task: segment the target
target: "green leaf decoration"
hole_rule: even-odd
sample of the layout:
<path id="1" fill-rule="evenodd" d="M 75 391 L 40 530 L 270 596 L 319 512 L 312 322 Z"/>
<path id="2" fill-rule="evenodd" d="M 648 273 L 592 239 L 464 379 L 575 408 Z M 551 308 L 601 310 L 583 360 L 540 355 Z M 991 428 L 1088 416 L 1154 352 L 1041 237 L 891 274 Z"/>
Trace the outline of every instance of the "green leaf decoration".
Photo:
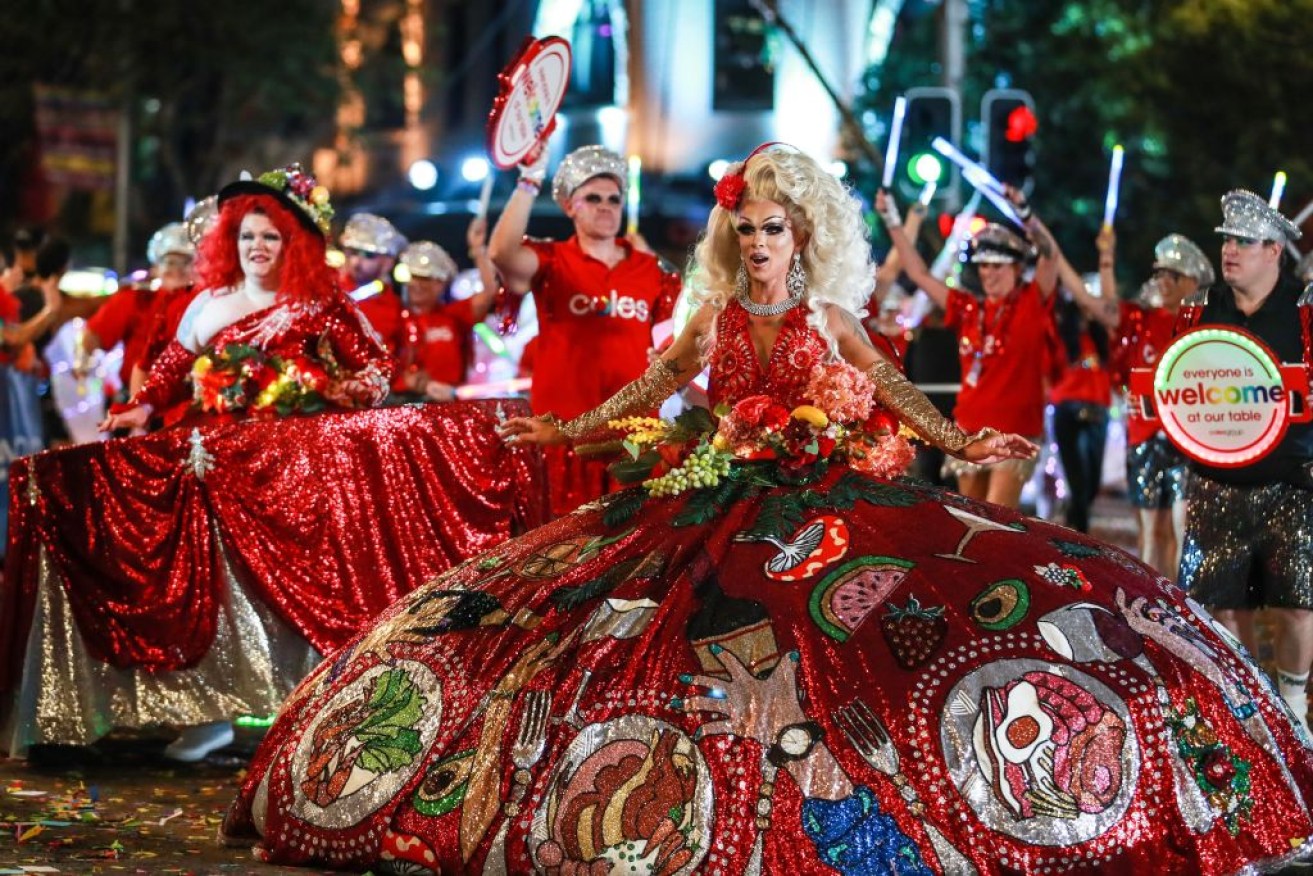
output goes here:
<path id="1" fill-rule="evenodd" d="M 716 501 L 718 490 L 714 489 L 701 489 L 690 492 L 683 508 L 672 520 L 672 525 L 679 527 L 704 524 L 712 520 L 723 511 L 722 505 Z"/>
<path id="2" fill-rule="evenodd" d="M 379 774 L 394 771 L 410 764 L 421 749 L 419 734 L 414 728 L 422 718 L 426 701 L 404 670 L 394 669 L 383 673 L 374 680 L 367 706 L 371 713 L 358 727 L 353 735 L 362 743 L 362 752 L 357 763 L 364 769 Z"/>
<path id="3" fill-rule="evenodd" d="M 829 494 L 832 498 L 830 507 L 836 510 L 849 510 L 857 500 L 881 507 L 909 507 L 921 501 L 915 493 L 892 484 L 868 478 L 849 472 L 837 482 Z"/>
<path id="4" fill-rule="evenodd" d="M 632 528 L 610 536 L 593 535 L 579 552 L 578 561 L 583 562 L 599 552 L 604 548 L 621 540 L 633 532 Z"/>
<path id="5" fill-rule="evenodd" d="M 715 432 L 717 425 L 716 420 L 707 409 L 700 407 L 693 407 L 684 411 L 675 418 L 674 422 L 679 429 L 687 431 L 691 435 L 695 435 Z"/>
<path id="6" fill-rule="evenodd" d="M 665 558 L 659 552 L 627 559 L 609 567 L 597 577 L 575 586 L 558 588 L 549 595 L 548 601 L 559 610 L 569 611 L 591 600 L 607 594 L 623 582 L 632 578 L 650 578 L 661 573 L 665 566 Z"/>
<path id="7" fill-rule="evenodd" d="M 746 495 L 750 492 L 750 485 L 732 477 L 722 479 L 716 486 L 692 491 L 689 496 L 683 509 L 671 521 L 673 525 L 678 527 L 705 524 L 724 512 L 725 508 Z"/>
<path id="8" fill-rule="evenodd" d="M 795 491 L 787 491 L 770 495 L 762 501 L 757 517 L 752 527 L 744 533 L 745 537 L 757 540 L 769 537 L 781 540 L 786 538 L 802 524 L 806 514 L 806 505 L 803 497 L 809 494 Z"/>
<path id="9" fill-rule="evenodd" d="M 660 460 L 660 456 L 653 450 L 649 449 L 630 459 L 621 459 L 608 465 L 608 470 L 620 482 L 625 484 L 638 483 L 647 479 L 651 474 L 653 469 Z"/>
<path id="10" fill-rule="evenodd" d="M 623 526 L 631 520 L 649 496 L 644 487 L 638 487 L 625 490 L 615 494 L 607 504 L 602 516 L 602 523 L 609 528 L 615 528 Z"/>
<path id="11" fill-rule="evenodd" d="M 1051 544 L 1060 552 L 1066 556 L 1074 558 L 1088 558 L 1101 556 L 1103 552 L 1100 548 L 1067 540 L 1054 538 L 1049 540 Z"/>

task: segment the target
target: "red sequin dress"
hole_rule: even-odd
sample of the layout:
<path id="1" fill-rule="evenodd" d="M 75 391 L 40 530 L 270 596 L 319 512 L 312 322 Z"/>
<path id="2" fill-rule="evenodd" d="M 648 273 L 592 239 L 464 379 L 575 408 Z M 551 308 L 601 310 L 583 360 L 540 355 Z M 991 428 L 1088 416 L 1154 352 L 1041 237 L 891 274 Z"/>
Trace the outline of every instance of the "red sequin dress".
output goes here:
<path id="1" fill-rule="evenodd" d="M 256 756 L 223 830 L 266 861 L 413 874 L 1049 873 L 1081 868 L 1096 872 L 1221 874 L 1293 859 L 1312 849 L 1313 756 L 1265 678 L 1175 586 L 1121 551 L 1063 528 L 936 489 L 871 478 L 837 465 L 810 485 L 768 486 L 742 479 L 670 499 L 649 499 L 640 488 L 609 496 L 466 563 L 396 603 L 363 635 L 328 659 L 292 694 Z M 736 304 L 722 318 L 712 365 L 717 397 L 727 402 L 769 389 L 791 404 L 827 348 L 793 310 L 766 364 L 757 360 Z"/>

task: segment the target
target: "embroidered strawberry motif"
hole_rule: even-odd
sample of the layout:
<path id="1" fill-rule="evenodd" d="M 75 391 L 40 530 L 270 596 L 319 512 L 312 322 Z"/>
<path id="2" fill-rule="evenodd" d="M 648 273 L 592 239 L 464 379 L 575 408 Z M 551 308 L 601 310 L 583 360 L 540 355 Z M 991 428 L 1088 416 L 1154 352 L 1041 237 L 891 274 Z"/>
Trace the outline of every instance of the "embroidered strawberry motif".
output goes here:
<path id="1" fill-rule="evenodd" d="M 891 605 L 889 611 L 881 620 L 882 635 L 899 665 L 906 669 L 914 669 L 926 663 L 943 642 L 947 634 L 948 625 L 943 606 L 923 608 L 915 597 L 909 597 L 906 606 Z"/>

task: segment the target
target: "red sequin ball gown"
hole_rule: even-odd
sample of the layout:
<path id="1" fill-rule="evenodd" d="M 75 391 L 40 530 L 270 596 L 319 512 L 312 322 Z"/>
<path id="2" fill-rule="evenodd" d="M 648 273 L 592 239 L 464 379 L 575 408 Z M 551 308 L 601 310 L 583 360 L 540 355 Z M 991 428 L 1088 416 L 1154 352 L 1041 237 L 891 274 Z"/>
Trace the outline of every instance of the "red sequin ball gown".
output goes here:
<path id="1" fill-rule="evenodd" d="M 113 728 L 203 724 L 243 714 L 271 714 L 328 649 L 349 638 L 350 618 L 368 618 L 411 586 L 379 572 L 376 553 L 342 586 L 333 586 L 330 571 L 367 553 L 358 544 L 337 542 L 332 560 L 304 556 L 331 527 L 315 519 L 322 509 L 344 519 L 343 499 L 374 475 L 354 452 L 362 429 L 337 417 L 306 417 L 257 419 L 241 424 L 258 395 L 222 389 L 223 348 L 259 350 L 265 371 L 276 358 L 320 375 L 317 407 L 369 407 L 383 400 L 391 373 L 392 362 L 350 300 L 333 289 L 320 299 L 277 303 L 241 317 L 218 331 L 202 353 L 215 367 L 207 376 L 195 369 L 200 357 L 174 339 L 156 362 L 135 403 L 149 403 L 179 428 L 107 443 L 76 475 L 77 484 L 31 483 L 32 495 L 47 491 L 54 508 L 79 508 L 90 518 L 81 528 L 53 536 L 34 524 L 33 531 L 70 556 L 90 540 L 94 544 L 66 581 L 44 559 L 22 585 L 20 617 L 32 617 L 27 650 L 4 653 L 22 669 L 4 666 L 20 693 L 6 745 L 16 755 L 32 744 L 89 744 Z M 207 529 L 220 512 L 243 518 L 245 527 Z M 307 461 L 326 459 L 337 468 L 308 474 Z M 252 574 L 265 563 L 281 566 L 277 574 Z M 308 522 L 311 534 L 296 532 L 297 522 Z"/>
<path id="2" fill-rule="evenodd" d="M 640 486 L 605 498 L 462 565 L 391 606 L 367 632 L 323 663 L 289 699 L 256 756 L 223 828 L 227 840 L 252 843 L 263 861 L 412 874 L 1054 873 L 1061 872 L 1223 874 L 1298 858 L 1310 848 L 1313 757 L 1261 672 L 1174 586 L 1123 552 L 1061 527 L 932 488 L 870 477 L 836 464 L 814 482 L 787 487 L 733 479 L 672 498 L 649 498 Z M 712 362 L 715 390 L 725 402 L 768 390 L 790 405 L 827 349 L 795 309 L 765 367 L 754 356 L 742 312 L 731 302 L 722 318 Z"/>

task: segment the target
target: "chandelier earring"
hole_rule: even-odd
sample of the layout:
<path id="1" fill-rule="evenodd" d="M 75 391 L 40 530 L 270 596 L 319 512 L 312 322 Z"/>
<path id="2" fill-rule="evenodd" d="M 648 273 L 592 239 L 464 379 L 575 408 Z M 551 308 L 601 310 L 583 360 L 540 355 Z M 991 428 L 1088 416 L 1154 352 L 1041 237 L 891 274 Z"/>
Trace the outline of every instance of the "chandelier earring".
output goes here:
<path id="1" fill-rule="evenodd" d="M 737 297 L 742 298 L 747 296 L 748 292 L 748 277 L 745 266 L 741 261 L 736 272 L 734 292 Z"/>
<path id="2" fill-rule="evenodd" d="M 795 253 L 790 267 L 786 277 L 786 286 L 791 298 L 801 298 L 805 292 L 807 280 L 806 272 L 802 266 L 800 253 Z"/>

